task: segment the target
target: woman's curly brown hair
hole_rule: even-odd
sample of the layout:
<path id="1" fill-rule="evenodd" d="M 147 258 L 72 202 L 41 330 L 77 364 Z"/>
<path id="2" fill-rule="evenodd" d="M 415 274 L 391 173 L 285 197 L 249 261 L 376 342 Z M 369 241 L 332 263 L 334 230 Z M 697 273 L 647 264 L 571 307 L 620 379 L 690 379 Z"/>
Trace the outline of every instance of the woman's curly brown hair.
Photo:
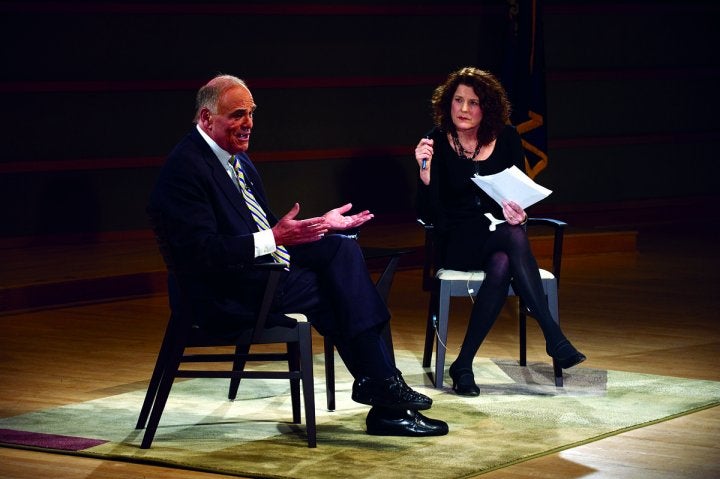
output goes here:
<path id="1" fill-rule="evenodd" d="M 495 139 L 505 125 L 509 122 L 511 106 L 504 88 L 500 82 L 492 73 L 473 67 L 465 67 L 451 73 L 443 84 L 439 85 L 434 91 L 431 101 L 435 126 L 446 132 L 457 134 L 450 113 L 451 109 L 450 105 L 458 85 L 462 84 L 471 87 L 479 98 L 483 116 L 478 131 L 478 139 L 481 145 L 487 145 Z"/>

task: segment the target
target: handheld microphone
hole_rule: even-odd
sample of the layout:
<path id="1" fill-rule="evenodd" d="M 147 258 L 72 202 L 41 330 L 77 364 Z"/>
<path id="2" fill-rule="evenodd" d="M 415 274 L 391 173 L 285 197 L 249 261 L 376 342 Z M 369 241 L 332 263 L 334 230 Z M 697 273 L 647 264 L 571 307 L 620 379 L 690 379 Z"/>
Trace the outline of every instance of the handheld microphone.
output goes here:
<path id="1" fill-rule="evenodd" d="M 434 126 L 432 129 L 427 132 L 424 136 L 425 139 L 430 139 L 433 134 L 437 131 L 438 131 L 438 127 Z M 422 159 L 422 163 L 421 167 L 423 170 L 426 169 L 427 165 L 427 158 Z"/>

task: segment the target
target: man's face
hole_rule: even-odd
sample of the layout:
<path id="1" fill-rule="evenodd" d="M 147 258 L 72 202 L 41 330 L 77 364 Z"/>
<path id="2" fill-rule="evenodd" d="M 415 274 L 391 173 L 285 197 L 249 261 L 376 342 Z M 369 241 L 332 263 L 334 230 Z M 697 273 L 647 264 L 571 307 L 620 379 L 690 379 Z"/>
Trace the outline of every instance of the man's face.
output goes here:
<path id="1" fill-rule="evenodd" d="M 228 89 L 219 99 L 217 112 L 204 112 L 202 119 L 204 128 L 212 139 L 222 148 L 232 154 L 247 151 L 251 132 L 253 125 L 253 116 L 256 106 L 249 90 L 243 86 L 239 85 Z"/>

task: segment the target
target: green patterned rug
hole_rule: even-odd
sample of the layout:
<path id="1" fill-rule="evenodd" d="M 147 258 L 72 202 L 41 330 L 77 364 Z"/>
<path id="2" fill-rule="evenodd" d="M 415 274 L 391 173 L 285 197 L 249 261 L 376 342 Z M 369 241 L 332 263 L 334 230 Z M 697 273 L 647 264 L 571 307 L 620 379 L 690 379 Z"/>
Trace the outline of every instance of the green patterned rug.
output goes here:
<path id="1" fill-rule="evenodd" d="M 428 415 L 448 421 L 451 433 L 445 437 L 421 438 L 374 437 L 364 433 L 364 419 L 368 408 L 350 401 L 351 380 L 341 365 L 337 367 L 337 411 L 328 413 L 323 407 L 325 402 L 322 356 L 316 357 L 316 398 L 318 421 L 318 448 L 308 449 L 303 426 L 290 423 L 289 395 L 286 381 L 244 380 L 236 402 L 226 401 L 227 380 L 196 379 L 175 383 L 151 450 L 139 449 L 142 431 L 133 429 L 145 391 L 140 390 L 76 404 L 0 419 L 0 444 L 100 458 L 159 464 L 241 476 L 271 478 L 461 478 L 477 474 L 720 404 L 720 383 L 579 367 L 565 372 L 565 388 L 554 388 L 550 364 L 532 364 L 524 368 L 509 360 L 477 359 L 474 366 L 481 393 L 479 398 L 463 398 L 431 387 L 420 365 L 420 358 L 409 352 L 397 352 L 399 366 L 408 384 L 435 399 Z"/>

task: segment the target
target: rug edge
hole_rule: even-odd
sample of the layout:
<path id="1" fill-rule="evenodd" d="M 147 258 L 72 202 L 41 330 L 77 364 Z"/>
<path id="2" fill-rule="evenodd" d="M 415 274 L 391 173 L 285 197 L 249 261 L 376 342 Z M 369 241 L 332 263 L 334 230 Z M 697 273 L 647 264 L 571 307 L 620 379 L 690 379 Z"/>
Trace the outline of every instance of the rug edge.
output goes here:
<path id="1" fill-rule="evenodd" d="M 457 479 L 469 479 L 518 464 L 542 457 L 547 456 L 595 442 L 627 432 L 665 422 L 678 418 L 716 407 L 720 407 L 720 399 L 713 402 L 703 405 L 678 413 L 673 414 L 660 418 L 604 433 L 538 453 L 532 454 L 526 457 L 516 459 L 505 463 L 490 467 L 480 472 L 467 475 L 456 478 Z"/>

